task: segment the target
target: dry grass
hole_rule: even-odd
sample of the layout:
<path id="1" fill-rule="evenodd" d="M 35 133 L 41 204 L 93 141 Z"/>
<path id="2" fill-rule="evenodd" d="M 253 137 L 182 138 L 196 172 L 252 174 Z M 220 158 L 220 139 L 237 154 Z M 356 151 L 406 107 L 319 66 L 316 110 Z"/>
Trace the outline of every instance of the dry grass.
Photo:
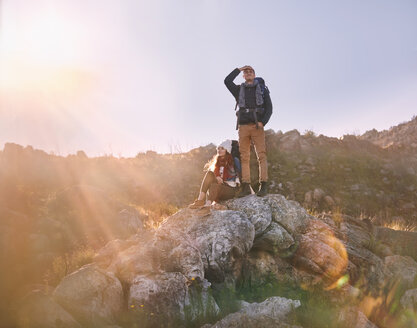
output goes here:
<path id="1" fill-rule="evenodd" d="M 394 230 L 407 231 L 413 232 L 417 232 L 417 223 L 408 222 L 403 220 L 398 219 L 394 219 L 393 221 L 383 224 L 383 226 Z"/>
<path id="2" fill-rule="evenodd" d="M 86 264 L 91 263 L 95 254 L 95 250 L 87 246 L 83 246 L 76 250 L 71 253 L 67 253 L 61 256 L 57 256 L 53 261 L 51 266 L 46 272 L 44 276 L 44 281 L 46 285 L 50 286 L 54 286 L 58 285 L 63 278 L 67 275 L 75 271 L 80 268 Z"/>
<path id="3" fill-rule="evenodd" d="M 341 209 L 338 207 L 337 207 L 333 210 L 332 214 L 332 218 L 336 225 L 340 228 L 340 226 L 343 221 L 343 216 Z"/>

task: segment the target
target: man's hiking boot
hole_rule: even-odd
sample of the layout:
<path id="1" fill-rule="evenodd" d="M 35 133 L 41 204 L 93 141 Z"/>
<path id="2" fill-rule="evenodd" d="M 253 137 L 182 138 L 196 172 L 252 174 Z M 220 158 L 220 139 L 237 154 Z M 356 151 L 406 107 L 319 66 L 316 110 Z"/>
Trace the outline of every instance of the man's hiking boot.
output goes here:
<path id="1" fill-rule="evenodd" d="M 241 186 L 241 188 L 238 194 L 237 195 L 238 198 L 240 198 L 251 194 L 250 184 L 248 183 L 243 182 Z"/>
<path id="2" fill-rule="evenodd" d="M 205 200 L 200 200 L 196 199 L 193 203 L 188 206 L 188 208 L 193 209 L 197 209 L 202 208 L 205 204 Z"/>
<path id="3" fill-rule="evenodd" d="M 257 196 L 262 197 L 267 195 L 268 191 L 268 183 L 266 181 L 262 181 L 260 185 L 259 191 L 257 192 Z"/>

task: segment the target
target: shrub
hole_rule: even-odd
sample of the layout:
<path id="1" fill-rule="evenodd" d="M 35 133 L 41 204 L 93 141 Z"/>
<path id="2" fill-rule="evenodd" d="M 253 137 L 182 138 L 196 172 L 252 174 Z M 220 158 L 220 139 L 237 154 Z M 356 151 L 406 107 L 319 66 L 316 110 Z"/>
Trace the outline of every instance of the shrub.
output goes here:
<path id="1" fill-rule="evenodd" d="M 82 246 L 71 253 L 67 253 L 61 256 L 57 256 L 53 261 L 51 266 L 46 272 L 44 276 L 44 280 L 47 285 L 57 286 L 64 277 L 69 274 L 75 271 L 85 265 L 92 262 L 95 252 L 92 248 L 86 246 Z"/>

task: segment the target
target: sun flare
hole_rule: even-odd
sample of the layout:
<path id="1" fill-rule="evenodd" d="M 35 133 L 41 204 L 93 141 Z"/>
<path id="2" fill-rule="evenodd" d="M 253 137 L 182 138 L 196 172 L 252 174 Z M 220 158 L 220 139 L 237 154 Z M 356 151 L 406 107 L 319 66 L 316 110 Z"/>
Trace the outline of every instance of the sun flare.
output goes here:
<path id="1" fill-rule="evenodd" d="M 39 64 L 56 65 L 67 64 L 75 61 L 83 49 L 85 32 L 81 33 L 81 27 L 69 17 L 65 17 L 61 12 L 59 13 L 53 10 L 43 10 L 28 17 L 20 17 L 15 21 L 6 19 L 3 27 L 2 44 L 2 53 L 8 56 L 16 56 L 23 57 L 28 61 Z"/>
<path id="2" fill-rule="evenodd" d="M 66 88 L 70 85 L 75 85 L 79 83 L 76 71 L 80 71 L 80 64 L 79 60 L 85 47 L 85 35 L 80 34 L 80 29 L 67 17 L 52 10 L 44 10 L 27 17 L 10 17 L 4 21 L 0 44 L 1 48 L 0 59 L 1 66 L 0 87 L 6 92 L 15 91 L 19 92 L 31 89 L 41 89 L 45 90 Z"/>

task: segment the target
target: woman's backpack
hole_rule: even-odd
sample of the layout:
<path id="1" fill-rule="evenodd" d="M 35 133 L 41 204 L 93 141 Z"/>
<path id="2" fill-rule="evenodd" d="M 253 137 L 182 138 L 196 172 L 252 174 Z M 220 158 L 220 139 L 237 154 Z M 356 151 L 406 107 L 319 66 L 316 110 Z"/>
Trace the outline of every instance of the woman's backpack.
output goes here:
<path id="1" fill-rule="evenodd" d="M 238 158 L 240 161 L 240 159 L 239 142 L 236 140 L 232 140 L 232 145 L 231 154 L 233 157 L 234 158 Z"/>
<path id="2" fill-rule="evenodd" d="M 238 174 L 240 180 L 242 178 L 241 175 L 241 170 L 240 157 L 239 142 L 236 140 L 232 140 L 232 145 L 231 154 L 234 160 L 235 166 L 235 168 Z"/>

